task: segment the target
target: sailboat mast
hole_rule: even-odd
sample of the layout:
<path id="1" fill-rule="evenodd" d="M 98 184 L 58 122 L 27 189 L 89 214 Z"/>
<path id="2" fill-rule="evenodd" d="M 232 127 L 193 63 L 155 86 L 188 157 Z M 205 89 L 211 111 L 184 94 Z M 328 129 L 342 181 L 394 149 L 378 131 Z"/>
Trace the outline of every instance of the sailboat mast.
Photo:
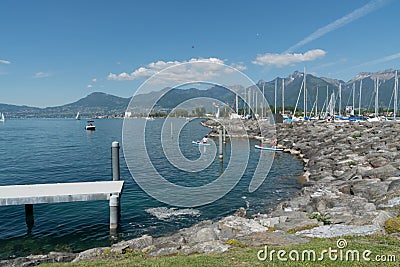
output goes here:
<path id="1" fill-rule="evenodd" d="M 255 91 L 255 114 L 259 115 L 258 114 L 258 91 L 259 90 Z"/>
<path id="2" fill-rule="evenodd" d="M 238 95 L 236 92 L 235 104 L 236 102 L 236 114 L 239 114 L 238 109 Z"/>
<path id="3" fill-rule="evenodd" d="M 277 111 L 277 79 L 275 79 L 275 83 L 274 94 L 274 112 L 276 115 Z"/>
<path id="4" fill-rule="evenodd" d="M 316 107 L 315 114 L 318 119 L 318 89 L 319 89 L 317 85 L 316 94 Z"/>
<path id="5" fill-rule="evenodd" d="M 328 100 L 329 102 L 328 97 L 328 92 L 329 94 L 328 89 L 328 84 L 326 87 L 326 111 L 325 118 L 327 118 L 328 110 Z"/>
<path id="6" fill-rule="evenodd" d="M 376 87 L 375 102 L 375 117 L 378 117 L 378 107 L 379 91 L 379 77 L 377 77 L 376 80 Z"/>
<path id="7" fill-rule="evenodd" d="M 307 99 L 306 93 L 307 95 L 306 84 L 306 69 L 304 66 L 304 74 L 303 81 L 304 87 L 303 102 L 304 114 L 304 118 L 306 118 L 307 114 L 306 97 Z"/>
<path id="8" fill-rule="evenodd" d="M 263 84 L 263 89 L 262 93 L 263 93 L 261 105 L 262 105 L 262 109 L 261 114 L 262 112 L 261 118 L 265 117 L 264 116 L 264 107 L 265 93 L 265 88 L 264 90 L 265 86 L 265 81 Z"/>
<path id="9" fill-rule="evenodd" d="M 352 90 L 353 98 L 352 113 L 352 115 L 354 115 L 355 105 L 355 81 L 353 84 L 353 92 Z"/>
<path id="10" fill-rule="evenodd" d="M 339 83 L 339 110 L 338 115 L 341 116 L 341 104 L 342 100 L 341 95 L 342 88 L 341 87 L 341 83 Z"/>
<path id="11" fill-rule="evenodd" d="M 304 83 L 304 79 L 301 85 L 301 88 L 300 88 L 298 96 L 295 107 L 294 109 L 292 118 L 294 118 L 296 113 L 297 108 L 301 93 L 303 88 Z"/>
<path id="12" fill-rule="evenodd" d="M 251 114 L 251 96 L 250 98 L 251 94 L 251 90 L 249 87 L 247 94 L 248 111 L 248 114 Z"/>
<path id="13" fill-rule="evenodd" d="M 285 112 L 284 99 L 284 79 L 282 79 L 282 116 Z"/>
<path id="14" fill-rule="evenodd" d="M 359 116 L 361 116 L 361 108 L 362 94 L 362 80 L 363 82 L 362 78 L 360 82 L 359 95 Z"/>
<path id="15" fill-rule="evenodd" d="M 255 93 L 256 92 L 252 91 L 252 111 L 254 115 L 255 109 Z"/>
<path id="16" fill-rule="evenodd" d="M 397 69 L 395 72 L 395 76 L 394 93 L 394 121 L 396 121 L 397 110 L 398 98 L 398 78 Z"/>

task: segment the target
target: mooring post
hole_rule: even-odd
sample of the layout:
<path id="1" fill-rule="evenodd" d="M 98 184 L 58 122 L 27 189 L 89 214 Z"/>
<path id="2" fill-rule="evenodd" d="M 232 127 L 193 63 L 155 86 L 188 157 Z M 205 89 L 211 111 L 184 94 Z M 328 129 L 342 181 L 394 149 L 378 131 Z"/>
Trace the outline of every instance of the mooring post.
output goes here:
<path id="1" fill-rule="evenodd" d="M 119 218 L 119 196 L 117 195 L 112 195 L 111 194 L 109 203 L 110 209 L 110 230 L 114 230 L 118 228 Z"/>
<path id="2" fill-rule="evenodd" d="M 218 132 L 219 130 L 219 158 L 222 159 L 223 159 L 223 142 L 222 131 L 222 127 L 219 127 Z"/>
<path id="3" fill-rule="evenodd" d="M 26 222 L 28 229 L 28 233 L 30 233 L 34 225 L 34 219 L 33 208 L 33 204 L 25 204 L 25 208 Z"/>
<path id="4" fill-rule="evenodd" d="M 120 197 L 118 194 L 114 194 L 112 195 L 111 195 L 109 200 L 110 212 L 110 230 L 116 230 L 118 227 L 119 222 L 120 206 Z M 113 181 L 119 181 L 120 179 L 120 170 L 119 151 L 120 147 L 118 142 L 114 141 L 113 143 L 112 141 L 112 171 Z"/>
<path id="5" fill-rule="evenodd" d="M 119 148 L 120 150 L 119 142 L 115 141 L 113 142 L 112 143 L 112 169 L 113 181 L 119 181 L 120 179 L 120 172 L 119 153 Z"/>
<path id="6" fill-rule="evenodd" d="M 223 127 L 223 142 L 225 145 L 226 141 L 226 129 L 224 125 Z"/>

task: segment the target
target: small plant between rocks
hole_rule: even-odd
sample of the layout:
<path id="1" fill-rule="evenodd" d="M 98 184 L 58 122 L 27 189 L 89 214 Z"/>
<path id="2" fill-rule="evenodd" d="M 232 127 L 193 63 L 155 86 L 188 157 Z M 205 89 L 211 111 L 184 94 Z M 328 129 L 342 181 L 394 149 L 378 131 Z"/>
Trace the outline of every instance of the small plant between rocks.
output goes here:
<path id="1" fill-rule="evenodd" d="M 320 226 L 317 224 L 309 224 L 311 225 L 307 225 L 299 227 L 293 228 L 288 230 L 287 233 L 291 234 L 295 234 L 297 232 L 305 230 L 307 230 Z"/>
<path id="2" fill-rule="evenodd" d="M 315 212 L 311 214 L 309 214 L 306 216 L 310 219 L 315 219 L 320 222 L 321 222 L 325 225 L 329 225 L 332 224 L 330 215 L 327 213 L 322 214 L 321 212 Z"/>

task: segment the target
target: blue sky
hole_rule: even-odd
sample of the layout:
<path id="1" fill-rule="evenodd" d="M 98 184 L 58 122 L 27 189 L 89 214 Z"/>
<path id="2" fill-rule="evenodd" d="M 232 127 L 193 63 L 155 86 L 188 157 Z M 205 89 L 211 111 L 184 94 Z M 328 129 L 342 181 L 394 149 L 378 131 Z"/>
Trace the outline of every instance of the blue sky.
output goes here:
<path id="1" fill-rule="evenodd" d="M 1 15 L 0 20 L 0 103 L 37 106 L 41 107 L 59 105 L 75 101 L 94 91 L 99 91 L 125 97 L 131 96 L 145 79 L 164 67 L 172 64 L 194 60 L 207 60 L 211 58 L 227 65 L 236 67 L 256 82 L 260 79 L 271 80 L 278 76 L 285 77 L 294 71 L 307 67 L 307 72 L 322 76 L 341 79 L 347 81 L 360 72 L 399 68 L 400 62 L 400 42 L 398 13 L 400 9 L 400 1 L 388 0 L 356 1 L 341 0 L 335 1 L 117 1 L 77 1 L 73 0 L 47 1 L 39 0 L 35 1 L 3 0 L 0 4 Z"/>

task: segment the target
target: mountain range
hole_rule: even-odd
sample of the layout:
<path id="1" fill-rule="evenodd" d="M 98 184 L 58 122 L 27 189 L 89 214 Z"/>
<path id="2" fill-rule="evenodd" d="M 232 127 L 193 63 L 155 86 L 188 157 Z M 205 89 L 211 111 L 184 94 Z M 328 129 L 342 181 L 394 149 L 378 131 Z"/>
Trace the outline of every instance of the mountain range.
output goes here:
<path id="1" fill-rule="evenodd" d="M 334 90 L 337 97 L 340 83 L 342 87 L 342 107 L 352 104 L 353 84 L 355 88 L 355 106 L 358 107 L 360 82 L 362 79 L 362 98 L 361 105 L 363 109 L 373 109 L 374 101 L 374 82 L 379 77 L 379 107 L 385 109 L 393 106 L 393 94 L 395 70 L 388 70 L 371 73 L 366 72 L 360 73 L 348 82 L 324 77 L 318 77 L 307 73 L 306 82 L 308 111 L 314 105 L 318 87 L 318 105 L 320 110 L 325 104 L 328 89 L 328 98 Z M 4 104 L 0 104 L 0 112 L 4 113 L 7 117 L 22 118 L 37 117 L 66 117 L 73 118 L 79 110 L 83 117 L 106 116 L 122 116 L 126 110 L 131 98 L 125 98 L 99 92 L 95 92 L 75 102 L 60 106 L 42 108 Z M 203 106 L 209 111 L 215 109 L 209 99 L 216 99 L 233 107 L 235 97 L 234 93 L 221 86 L 214 86 L 205 90 L 200 90 L 195 88 L 185 89 L 175 89 L 165 88 L 161 90 L 135 96 L 129 110 L 134 113 L 144 113 L 149 105 L 156 102 L 153 112 L 166 112 L 177 106 L 178 104 L 190 99 L 197 98 L 195 103 L 182 104 L 178 107 L 190 111 L 196 107 Z M 261 80 L 256 85 L 263 91 L 270 105 L 274 106 L 275 82 L 277 86 L 277 106 L 280 107 L 282 102 L 282 93 L 281 89 L 283 79 L 285 84 L 285 107 L 294 107 L 299 96 L 299 91 L 303 81 L 304 73 L 296 71 L 287 77 L 283 78 L 278 77 L 268 82 Z M 298 102 L 298 109 L 303 109 L 303 95 L 301 95 Z M 243 107 L 243 101 L 239 101 L 239 107 Z M 247 94 L 250 89 L 246 89 Z"/>

